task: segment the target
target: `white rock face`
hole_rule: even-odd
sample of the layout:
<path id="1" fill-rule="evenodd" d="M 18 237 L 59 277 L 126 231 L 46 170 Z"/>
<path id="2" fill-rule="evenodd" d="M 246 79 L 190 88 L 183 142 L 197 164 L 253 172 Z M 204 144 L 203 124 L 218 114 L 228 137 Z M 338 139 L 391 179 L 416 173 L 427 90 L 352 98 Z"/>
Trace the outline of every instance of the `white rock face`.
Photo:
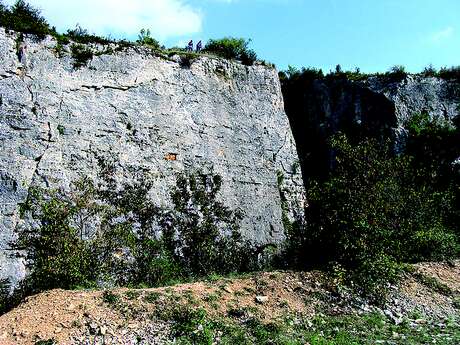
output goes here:
<path id="1" fill-rule="evenodd" d="M 460 99 L 460 86 L 458 82 L 453 80 L 450 81 L 438 78 L 417 76 L 408 75 L 405 79 L 398 83 L 383 83 L 378 77 L 370 78 L 364 85 L 374 92 L 383 94 L 388 100 L 394 104 L 394 109 L 397 125 L 402 127 L 413 115 L 425 112 L 432 118 L 445 120 L 449 122 L 459 115 Z"/>
<path id="2" fill-rule="evenodd" d="M 260 65 L 249 67 L 233 62 L 205 57 L 194 60 L 190 68 L 182 67 L 180 63 L 130 48 L 126 51 L 96 56 L 83 68 L 74 71 L 72 57 L 66 53 L 61 59 L 53 52 L 56 42 L 49 38 L 38 43 L 28 39 L 27 66 L 21 69 L 16 52 L 15 34 L 0 29 L 0 195 L 0 276 L 21 279 L 25 274 L 22 262 L 11 256 L 9 243 L 14 237 L 15 229 L 21 221 L 18 204 L 24 202 L 32 185 L 69 189 L 76 180 L 87 176 L 97 182 L 100 167 L 97 160 L 103 159 L 115 163 L 118 181 L 128 181 L 142 172 L 156 181 L 150 195 L 157 205 L 171 207 L 170 188 L 175 184 L 175 173 L 200 169 L 205 172 L 213 171 L 223 177 L 223 184 L 220 197 L 225 204 L 244 213 L 242 228 L 246 237 L 260 243 L 281 242 L 284 237 L 281 202 L 277 177 L 278 171 L 284 175 L 284 188 L 290 190 L 288 202 L 291 215 L 302 210 L 303 188 L 295 145 L 284 108 L 276 70 Z"/>

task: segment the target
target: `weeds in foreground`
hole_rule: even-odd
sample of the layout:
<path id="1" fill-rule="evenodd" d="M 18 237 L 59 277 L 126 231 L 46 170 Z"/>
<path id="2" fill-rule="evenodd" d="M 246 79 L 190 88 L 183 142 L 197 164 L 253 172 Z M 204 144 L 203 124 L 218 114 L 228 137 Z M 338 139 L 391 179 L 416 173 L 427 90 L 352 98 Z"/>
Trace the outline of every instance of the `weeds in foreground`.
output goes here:
<path id="1" fill-rule="evenodd" d="M 423 323 L 417 323 L 413 320 L 407 319 L 397 325 L 385 316 L 379 313 L 374 313 L 363 315 L 343 315 L 335 316 L 319 315 L 310 320 L 292 316 L 288 316 L 273 322 L 265 323 L 254 317 L 245 321 L 228 319 L 210 320 L 203 310 L 182 310 L 170 319 L 174 323 L 172 335 L 179 344 L 211 344 L 216 341 L 222 344 L 276 344 L 283 345 L 304 344 L 319 345 L 384 344 L 407 344 L 412 345 L 434 343 L 448 345 L 457 345 L 460 340 L 460 327 L 458 327 L 458 319 L 442 320 L 430 319 Z"/>

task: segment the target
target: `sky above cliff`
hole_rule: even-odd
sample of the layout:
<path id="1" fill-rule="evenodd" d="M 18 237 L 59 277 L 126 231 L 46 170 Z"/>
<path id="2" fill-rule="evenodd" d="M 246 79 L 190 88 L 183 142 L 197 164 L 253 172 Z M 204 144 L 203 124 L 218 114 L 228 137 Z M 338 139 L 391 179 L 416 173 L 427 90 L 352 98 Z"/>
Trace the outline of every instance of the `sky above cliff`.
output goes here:
<path id="1" fill-rule="evenodd" d="M 44 16 L 61 32 L 78 24 L 92 32 L 101 35 L 110 35 L 116 38 L 124 37 L 134 39 L 141 28 L 150 28 L 154 36 L 167 46 L 185 45 L 190 38 L 194 40 L 232 36 L 252 39 L 251 47 L 256 50 L 260 58 L 275 63 L 279 69 L 285 69 L 288 65 L 320 67 L 327 71 L 339 64 L 347 70 L 357 67 L 366 72 L 386 71 L 393 65 L 405 65 L 410 71 L 417 72 L 430 63 L 437 67 L 460 65 L 460 0 L 127 0 L 28 0 L 32 5 L 41 9 Z M 8 0 L 4 2 L 10 4 L 15 0 Z"/>

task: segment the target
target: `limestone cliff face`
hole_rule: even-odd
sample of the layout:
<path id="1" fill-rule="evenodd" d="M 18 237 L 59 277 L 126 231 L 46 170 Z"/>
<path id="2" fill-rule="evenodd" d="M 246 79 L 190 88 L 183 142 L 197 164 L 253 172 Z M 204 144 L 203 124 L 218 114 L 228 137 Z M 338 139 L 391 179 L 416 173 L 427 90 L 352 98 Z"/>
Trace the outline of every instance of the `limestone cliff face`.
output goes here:
<path id="1" fill-rule="evenodd" d="M 283 83 L 283 93 L 287 113 L 291 122 L 305 177 L 313 176 L 317 177 L 326 176 L 332 161 L 332 155 L 326 142 L 331 135 L 341 130 L 353 137 L 365 135 L 382 138 L 394 138 L 397 149 L 403 149 L 406 134 L 405 125 L 413 115 L 425 112 L 433 118 L 440 118 L 453 123 L 460 113 L 460 82 L 453 80 L 447 80 L 408 75 L 404 80 L 396 81 L 384 76 L 371 77 L 364 81 L 355 82 L 342 78 L 326 78 L 322 79 L 302 78 L 292 83 L 287 82 Z"/>
<path id="2" fill-rule="evenodd" d="M 222 175 L 223 183 L 220 198 L 227 206 L 243 211 L 242 228 L 246 237 L 260 243 L 283 241 L 282 206 L 277 177 L 280 171 L 284 176 L 284 188 L 291 191 L 287 200 L 290 213 L 301 212 L 303 197 L 301 175 L 295 169 L 298 159 L 288 120 L 285 114 L 278 76 L 275 70 L 259 65 L 248 67 L 235 62 L 203 57 L 196 60 L 189 66 L 179 63 L 179 57 L 165 58 L 131 48 L 119 52 L 94 56 L 87 66 L 75 70 L 69 52 L 58 58 L 54 50 L 56 43 L 52 38 L 39 42 L 27 39 L 27 65 L 21 68 L 16 52 L 15 34 L 0 31 L 0 277 L 22 278 L 25 270 L 20 260 L 11 256 L 9 242 L 15 237 L 15 229 L 21 221 L 18 204 L 26 200 L 30 186 L 37 185 L 51 189 L 58 188 L 68 190 L 76 180 L 87 176 L 97 182 L 101 158 L 115 165 L 118 182 L 128 181 L 141 172 L 156 181 L 150 195 L 157 205 L 171 207 L 170 188 L 175 182 L 175 173 L 197 169 Z"/>

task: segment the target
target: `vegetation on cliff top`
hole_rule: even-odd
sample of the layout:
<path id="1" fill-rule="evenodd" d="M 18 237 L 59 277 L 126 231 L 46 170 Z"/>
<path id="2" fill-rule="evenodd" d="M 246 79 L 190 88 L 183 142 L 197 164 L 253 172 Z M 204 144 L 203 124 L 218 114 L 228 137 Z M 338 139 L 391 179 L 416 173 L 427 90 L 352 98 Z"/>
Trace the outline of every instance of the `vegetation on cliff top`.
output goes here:
<path id="1" fill-rule="evenodd" d="M 62 51 L 64 45 L 72 42 L 76 43 L 72 47 L 72 55 L 77 58 L 74 67 L 78 68 L 84 65 L 95 54 L 88 48 L 80 45 L 94 43 L 105 45 L 113 43 L 123 46 L 133 46 L 136 44 L 141 45 L 161 53 L 187 54 L 183 48 L 175 48 L 168 50 L 152 37 L 149 29 L 141 29 L 137 42 L 131 42 L 124 40 L 115 40 L 91 34 L 86 30 L 77 25 L 75 29 L 69 29 L 65 34 L 58 33 L 55 28 L 51 26 L 41 14 L 39 10 L 33 7 L 23 0 L 17 0 L 13 6 L 7 7 L 0 2 L 0 25 L 7 29 L 26 34 L 34 35 L 38 39 L 42 39 L 49 35 L 53 36 L 57 41 L 58 56 Z M 237 60 L 246 65 L 253 65 L 257 60 L 257 54 L 252 50 L 248 48 L 250 41 L 242 38 L 226 37 L 222 39 L 211 39 L 206 45 L 203 53 L 208 55 Z M 106 54 L 111 50 L 105 50 Z M 85 54 L 80 53 L 83 49 Z"/>
<path id="2" fill-rule="evenodd" d="M 344 71 L 340 65 L 337 65 L 335 70 L 326 73 L 321 69 L 310 67 L 299 69 L 290 65 L 287 70 L 278 72 L 282 82 L 287 83 L 294 83 L 301 80 L 307 81 L 310 80 L 337 80 L 360 81 L 364 81 L 372 77 L 377 77 L 386 82 L 400 82 L 410 75 L 425 77 L 433 77 L 460 82 L 460 66 L 442 67 L 439 71 L 431 65 L 426 67 L 421 73 L 411 73 L 407 72 L 405 67 L 401 65 L 392 66 L 386 73 L 362 73 L 358 67 L 352 71 Z"/>

